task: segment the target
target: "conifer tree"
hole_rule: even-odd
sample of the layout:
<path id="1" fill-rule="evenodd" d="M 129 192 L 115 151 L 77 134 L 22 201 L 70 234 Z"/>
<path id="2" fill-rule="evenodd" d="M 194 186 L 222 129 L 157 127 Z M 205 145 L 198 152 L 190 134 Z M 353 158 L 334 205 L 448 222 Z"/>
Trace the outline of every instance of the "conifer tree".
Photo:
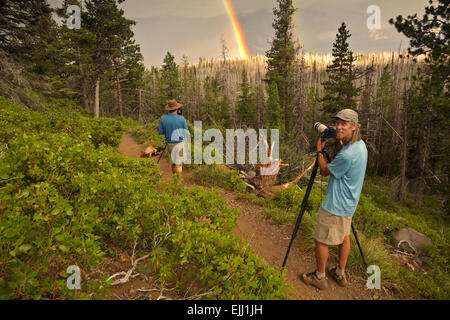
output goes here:
<path id="1" fill-rule="evenodd" d="M 173 55 L 168 51 L 163 62 L 160 79 L 160 90 L 158 100 L 160 106 L 162 107 L 166 105 L 168 100 L 173 99 L 179 100 L 180 98 L 181 83 L 177 64 L 175 63 L 175 59 Z"/>
<path id="2" fill-rule="evenodd" d="M 220 100 L 219 104 L 220 112 L 218 121 L 226 129 L 231 127 L 231 117 L 229 105 L 231 103 L 226 95 Z"/>
<path id="3" fill-rule="evenodd" d="M 275 19 L 272 25 L 275 30 L 275 36 L 272 41 L 271 48 L 266 52 L 267 62 L 267 71 L 265 81 L 270 87 L 275 81 L 278 92 L 280 107 L 282 111 L 282 116 L 285 128 L 289 130 L 291 123 L 293 106 L 292 105 L 292 78 L 293 64 L 295 59 L 296 49 L 293 39 L 292 29 L 293 27 L 292 19 L 296 9 L 294 8 L 292 0 L 277 0 L 278 7 L 273 8 Z M 274 119 L 269 122 L 278 122 Z"/>
<path id="4" fill-rule="evenodd" d="M 282 129 L 282 114 L 279 99 L 277 85 L 274 80 L 269 87 L 268 97 L 265 108 L 265 124 L 266 128 L 271 129 Z"/>
<path id="5" fill-rule="evenodd" d="M 241 126 L 254 127 L 255 125 L 255 120 L 256 116 L 255 111 L 255 98 L 254 93 L 248 80 L 247 73 L 245 69 L 243 69 L 242 74 L 242 81 L 240 85 L 240 94 L 237 101 L 236 109 Z"/>
<path id="6" fill-rule="evenodd" d="M 353 68 L 353 64 L 356 60 L 352 52 L 349 48 L 348 39 L 351 35 L 347 29 L 345 23 L 343 22 L 338 30 L 335 41 L 333 44 L 332 54 L 334 58 L 331 65 L 327 66 L 327 72 L 329 79 L 323 83 L 325 91 L 323 98 L 321 99 L 322 109 L 327 115 L 333 115 L 339 110 L 347 108 L 356 109 L 356 99 L 359 91 L 355 86 L 354 82 L 356 78 Z"/>

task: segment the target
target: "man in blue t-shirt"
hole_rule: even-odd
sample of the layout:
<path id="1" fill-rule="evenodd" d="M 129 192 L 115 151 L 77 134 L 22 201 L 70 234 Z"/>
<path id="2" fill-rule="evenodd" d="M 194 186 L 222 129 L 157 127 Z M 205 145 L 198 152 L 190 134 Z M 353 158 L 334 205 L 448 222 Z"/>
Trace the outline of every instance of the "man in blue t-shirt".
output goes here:
<path id="1" fill-rule="evenodd" d="M 325 200 L 317 214 L 317 222 L 314 236 L 316 245 L 315 253 L 317 270 L 299 276 L 303 281 L 320 289 L 326 289 L 328 285 L 325 269 L 328 257 L 328 245 L 339 245 L 339 264 L 328 269 L 329 274 L 342 286 L 347 286 L 345 268 L 350 249 L 350 233 L 352 216 L 356 209 L 360 197 L 367 164 L 367 152 L 366 145 L 361 139 L 358 121 L 358 115 L 354 110 L 344 109 L 336 114 L 336 137 L 342 146 L 333 160 L 327 165 L 323 155 L 322 150 L 326 143 L 319 138 L 317 145 L 317 159 L 321 174 L 325 176 L 330 176 Z"/>
<path id="2" fill-rule="evenodd" d="M 164 134 L 166 139 L 169 156 L 169 161 L 172 166 L 172 173 L 177 174 L 181 176 L 182 172 L 182 164 L 184 148 L 183 143 L 184 139 L 183 136 L 189 133 L 186 120 L 181 114 L 181 106 L 175 99 L 169 101 L 165 108 L 170 114 L 165 115 L 160 119 L 160 123 L 158 131 L 159 134 Z"/>

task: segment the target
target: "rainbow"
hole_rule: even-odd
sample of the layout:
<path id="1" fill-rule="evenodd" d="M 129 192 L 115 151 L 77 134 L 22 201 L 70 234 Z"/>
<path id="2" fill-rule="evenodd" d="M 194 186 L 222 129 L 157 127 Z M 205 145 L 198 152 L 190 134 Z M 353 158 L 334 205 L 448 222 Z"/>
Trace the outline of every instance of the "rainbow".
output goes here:
<path id="1" fill-rule="evenodd" d="M 223 3 L 227 12 L 229 16 L 233 27 L 236 40 L 238 44 L 239 49 L 241 58 L 246 59 L 250 56 L 248 48 L 242 29 L 238 20 L 235 12 L 230 0 L 223 0 Z"/>

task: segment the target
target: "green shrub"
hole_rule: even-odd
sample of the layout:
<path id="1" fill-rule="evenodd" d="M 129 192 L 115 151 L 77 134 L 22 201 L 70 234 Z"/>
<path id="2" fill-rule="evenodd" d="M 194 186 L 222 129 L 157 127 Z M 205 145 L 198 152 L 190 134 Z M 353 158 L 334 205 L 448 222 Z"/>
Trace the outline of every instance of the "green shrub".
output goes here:
<path id="1" fill-rule="evenodd" d="M 240 176 L 238 170 L 231 170 L 223 165 L 213 164 L 211 165 L 203 165 L 194 170 L 193 179 L 196 183 L 201 185 L 222 187 L 231 191 L 235 191 L 242 192 L 246 191 L 247 187 Z"/>
<path id="2" fill-rule="evenodd" d="M 217 192 L 208 191 L 200 187 L 186 188 L 177 180 L 160 183 L 161 174 L 156 164 L 139 158 L 129 160 L 116 151 L 117 137 L 107 137 L 106 132 L 121 130 L 120 120 L 101 119 L 95 120 L 75 116 L 64 119 L 63 114 L 40 114 L 25 110 L 8 102 L 0 101 L 0 107 L 9 110 L 1 120 L 9 126 L 20 128 L 12 135 L 7 135 L 3 126 L 0 131 L 8 145 L 0 157 L 0 299 L 55 299 L 66 298 L 73 299 L 100 298 L 105 296 L 108 285 L 105 277 L 97 281 L 90 281 L 85 277 L 89 270 L 101 263 L 111 246 L 127 249 L 138 239 L 138 253 L 150 252 L 155 272 L 161 282 L 176 281 L 183 293 L 187 293 L 190 283 L 186 283 L 186 276 L 190 276 L 194 282 L 214 291 L 208 298 L 251 299 L 284 299 L 287 291 L 285 271 L 273 269 L 250 251 L 231 231 L 236 225 L 237 210 L 229 208 Z M 82 290 L 69 290 L 66 285 L 66 268 L 76 264 L 82 271 Z"/>

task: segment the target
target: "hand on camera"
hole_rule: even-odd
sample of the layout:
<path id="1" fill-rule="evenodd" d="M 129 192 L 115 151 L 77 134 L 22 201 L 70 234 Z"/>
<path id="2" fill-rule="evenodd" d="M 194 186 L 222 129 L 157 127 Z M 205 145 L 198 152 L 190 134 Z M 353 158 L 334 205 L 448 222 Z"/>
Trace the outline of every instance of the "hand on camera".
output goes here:
<path id="1" fill-rule="evenodd" d="M 322 141 L 322 137 L 321 139 L 320 136 L 317 142 L 317 149 L 315 150 L 320 151 L 322 151 L 323 147 L 325 146 L 328 141 L 329 140 L 326 140 Z"/>

